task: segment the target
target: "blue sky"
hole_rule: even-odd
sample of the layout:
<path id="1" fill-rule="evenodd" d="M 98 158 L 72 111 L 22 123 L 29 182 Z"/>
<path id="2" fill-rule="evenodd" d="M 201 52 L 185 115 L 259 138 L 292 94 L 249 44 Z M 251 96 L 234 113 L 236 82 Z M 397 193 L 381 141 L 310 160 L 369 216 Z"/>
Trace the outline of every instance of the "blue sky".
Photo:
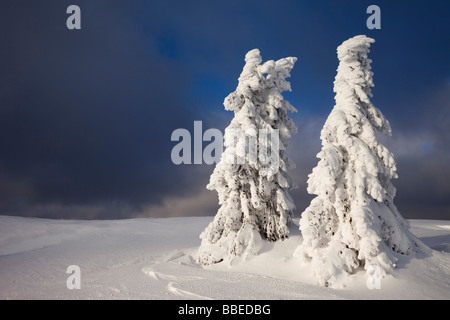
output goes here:
<path id="1" fill-rule="evenodd" d="M 169 152 L 176 143 L 170 141 L 171 132 L 180 127 L 193 132 L 193 120 L 203 120 L 203 129 L 216 128 L 224 130 L 233 114 L 223 109 L 223 99 L 236 88 L 246 52 L 257 47 L 266 61 L 294 55 L 298 60 L 291 74 L 292 91 L 284 96 L 300 111 L 292 116 L 300 131 L 292 140 L 291 156 L 297 164 L 297 169 L 290 173 L 300 187 L 292 193 L 300 214 L 312 197 L 306 193 L 306 178 L 318 161 L 315 156 L 320 149 L 320 130 L 334 104 L 333 83 L 338 63 L 335 48 L 345 40 L 361 33 L 376 39 L 370 54 L 374 75 L 373 102 L 392 124 L 393 136 L 384 141 L 397 159 L 399 179 L 393 181 L 398 190 L 395 203 L 406 218 L 450 218 L 449 56 L 450 48 L 448 14 L 450 7 L 447 1 L 408 2 L 392 1 L 204 1 L 18 1 L 0 3 L 0 39 L 3 44 L 0 53 L 0 207 L 0 214 L 35 216 L 57 218 L 123 218 L 141 216 L 214 215 L 217 209 L 217 194 L 204 190 L 214 166 L 202 165 L 172 165 Z M 71 3 L 81 7 L 81 30 L 68 30 L 66 9 Z M 381 8 L 381 30 L 368 30 L 366 8 L 375 3 Z"/>

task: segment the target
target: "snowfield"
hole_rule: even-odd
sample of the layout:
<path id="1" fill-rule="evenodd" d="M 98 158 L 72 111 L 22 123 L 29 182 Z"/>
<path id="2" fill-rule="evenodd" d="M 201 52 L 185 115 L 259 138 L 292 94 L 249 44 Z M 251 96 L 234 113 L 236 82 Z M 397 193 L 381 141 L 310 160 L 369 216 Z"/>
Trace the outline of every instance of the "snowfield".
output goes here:
<path id="1" fill-rule="evenodd" d="M 196 264 L 196 253 L 200 243 L 199 235 L 211 221 L 212 217 L 166 218 L 89 221 L 59 220 L 0 216 L 0 299 L 256 299 L 450 299 L 450 221 L 420 220 L 411 220 L 411 232 L 432 249 L 412 258 L 406 257 L 400 261 L 394 275 L 380 279 L 380 289 L 368 289 L 367 284 L 368 275 L 363 271 L 353 276 L 350 283 L 344 289 L 334 289 L 318 286 L 307 265 L 303 265 L 293 256 L 293 252 L 302 240 L 297 223 L 290 226 L 290 239 L 273 243 L 266 243 L 259 255 L 251 258 L 245 263 L 231 266 L 221 263 L 204 268 Z M 65 272 L 69 265 L 78 265 L 81 271 L 81 289 L 69 290 L 65 283 L 70 275 Z"/>

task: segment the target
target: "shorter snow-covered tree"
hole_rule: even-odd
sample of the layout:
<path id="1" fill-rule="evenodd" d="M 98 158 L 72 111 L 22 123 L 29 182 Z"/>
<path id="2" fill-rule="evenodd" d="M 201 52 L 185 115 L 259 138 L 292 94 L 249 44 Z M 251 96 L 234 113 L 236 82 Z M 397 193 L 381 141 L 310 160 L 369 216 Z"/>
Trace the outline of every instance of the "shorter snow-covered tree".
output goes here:
<path id="1" fill-rule="evenodd" d="M 339 286 L 345 284 L 345 279 L 359 268 L 377 272 L 382 276 L 395 267 L 398 254 L 408 255 L 418 250 L 418 241 L 408 230 L 408 223 L 401 216 L 393 202 L 396 190 L 391 182 L 391 178 L 397 178 L 395 161 L 391 152 L 379 142 L 379 134 L 391 135 L 390 125 L 381 112 L 370 102 L 372 82 L 371 61 L 368 57 L 370 44 L 375 41 L 361 34 L 344 42 L 337 49 L 339 64 L 334 84 L 335 99 L 336 103 L 321 132 L 322 148 L 317 158 L 321 159 L 308 178 L 308 193 L 318 195 L 302 214 L 299 226 L 304 240 L 296 251 L 296 255 L 309 262 L 321 285 Z"/>
<path id="2" fill-rule="evenodd" d="M 287 225 L 291 220 L 291 214 L 295 207 L 289 192 L 294 186 L 286 170 L 295 166 L 285 153 L 288 138 L 298 130 L 286 111 L 297 111 L 294 107 L 284 99 L 281 92 L 291 90 L 290 83 L 286 80 L 297 59 L 292 57 L 285 58 L 275 61 L 271 60 L 261 64 L 262 60 L 258 48 L 247 53 L 245 59 L 246 63 L 240 76 L 236 91 L 230 94 L 224 101 L 225 110 L 234 111 L 235 116 L 225 131 L 224 142 L 225 149 L 220 160 L 210 178 L 208 189 L 217 191 L 220 207 L 214 219 L 200 236 L 202 240 L 197 256 L 197 262 L 203 265 L 208 265 L 222 261 L 230 262 L 258 253 L 263 240 L 274 241 L 287 238 L 289 231 Z"/>

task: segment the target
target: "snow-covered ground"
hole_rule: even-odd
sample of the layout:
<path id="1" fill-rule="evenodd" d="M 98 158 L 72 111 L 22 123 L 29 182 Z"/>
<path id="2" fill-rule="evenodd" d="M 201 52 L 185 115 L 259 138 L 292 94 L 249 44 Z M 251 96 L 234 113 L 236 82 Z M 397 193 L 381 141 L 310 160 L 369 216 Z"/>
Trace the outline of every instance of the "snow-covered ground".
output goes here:
<path id="1" fill-rule="evenodd" d="M 200 244 L 199 235 L 213 218 L 207 217 L 114 220 L 110 221 L 72 221 L 0 216 L 0 299 L 450 299 L 450 221 L 420 220 L 411 220 L 412 232 L 433 250 L 414 258 L 401 260 L 393 276 L 381 280 L 379 289 L 368 289 L 366 283 L 368 277 L 363 271 L 355 275 L 353 281 L 345 289 L 334 289 L 317 286 L 306 265 L 302 265 L 291 255 L 302 239 L 296 225 L 291 226 L 291 235 L 288 240 L 265 244 L 261 254 L 240 265 L 229 266 L 220 263 L 203 269 L 195 264 L 195 253 Z M 69 290 L 65 283 L 70 275 L 65 272 L 69 265 L 78 265 L 81 271 L 81 289 Z"/>

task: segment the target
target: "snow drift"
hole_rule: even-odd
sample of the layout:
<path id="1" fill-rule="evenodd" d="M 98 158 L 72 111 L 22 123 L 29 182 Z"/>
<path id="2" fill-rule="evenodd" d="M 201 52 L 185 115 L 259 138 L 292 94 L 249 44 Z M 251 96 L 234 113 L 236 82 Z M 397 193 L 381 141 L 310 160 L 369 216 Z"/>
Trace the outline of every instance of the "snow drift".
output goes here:
<path id="1" fill-rule="evenodd" d="M 356 272 L 348 286 L 342 289 L 335 289 L 318 286 L 311 276 L 310 266 L 301 265 L 291 254 L 302 239 L 296 218 L 290 228 L 290 239 L 276 242 L 265 242 L 258 256 L 251 257 L 247 262 L 230 267 L 222 262 L 205 268 L 195 263 L 199 243 L 198 234 L 212 221 L 212 217 L 159 218 L 101 221 L 74 221 L 0 216 L 0 299 L 256 299 L 450 299 L 450 221 L 410 220 L 412 233 L 431 248 L 427 254 L 420 254 L 410 259 L 399 259 L 398 266 L 393 275 L 382 279 L 380 289 L 368 290 L 367 283 L 368 276 L 363 269 Z M 69 290 L 66 286 L 67 275 L 66 270 L 69 265 L 79 265 L 81 272 L 81 289 Z"/>

